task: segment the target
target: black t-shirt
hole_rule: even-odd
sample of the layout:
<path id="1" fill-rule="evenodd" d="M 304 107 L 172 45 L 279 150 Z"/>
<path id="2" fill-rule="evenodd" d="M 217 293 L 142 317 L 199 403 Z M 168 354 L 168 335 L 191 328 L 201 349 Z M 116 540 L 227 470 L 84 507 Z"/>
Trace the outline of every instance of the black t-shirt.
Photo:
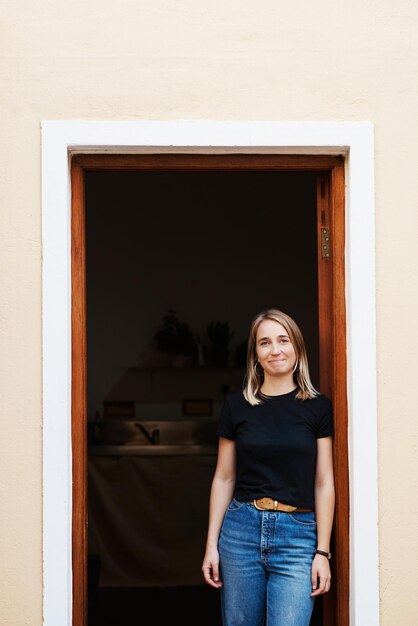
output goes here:
<path id="1" fill-rule="evenodd" d="M 316 438 L 334 435 L 332 402 L 324 395 L 302 401 L 295 398 L 298 388 L 288 393 L 277 396 L 268 396 L 260 405 L 252 406 L 245 399 L 241 390 L 227 395 L 221 411 L 217 433 L 219 436 L 236 441 L 237 471 L 234 498 L 244 502 L 263 497 L 270 497 L 287 504 L 303 508 L 314 508 L 314 485 L 317 450 Z"/>

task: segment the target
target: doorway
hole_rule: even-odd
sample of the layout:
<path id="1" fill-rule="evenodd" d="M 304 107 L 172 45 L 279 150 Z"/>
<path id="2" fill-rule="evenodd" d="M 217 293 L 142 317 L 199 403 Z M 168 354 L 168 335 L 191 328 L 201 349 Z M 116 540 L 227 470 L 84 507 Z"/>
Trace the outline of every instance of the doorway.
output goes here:
<path id="1" fill-rule="evenodd" d="M 236 370 L 237 377 L 226 384 L 238 384 L 246 329 L 253 313 L 273 305 L 289 312 L 299 322 L 306 338 L 313 382 L 344 406 L 344 397 L 335 385 L 335 370 L 344 366 L 330 357 L 335 340 L 332 326 L 326 319 L 326 308 L 341 303 L 335 283 L 335 274 L 342 270 L 321 255 L 321 227 L 342 219 L 332 211 L 338 208 L 336 168 L 342 169 L 340 159 L 305 158 L 304 166 L 296 156 L 291 164 L 282 157 L 260 157 L 227 159 L 229 166 L 219 157 L 194 169 L 196 155 L 187 163 L 167 157 L 146 157 L 140 165 L 115 167 L 115 157 L 100 167 L 83 156 L 74 160 L 74 178 L 86 193 L 83 199 L 87 349 L 87 381 L 85 439 L 89 429 L 95 433 L 105 417 L 135 417 L 137 409 L 151 424 L 158 398 L 148 395 L 145 402 L 126 391 L 128 370 L 170 369 L 170 376 L 183 374 L 164 355 L 156 353 L 152 340 L 166 312 L 175 310 L 202 341 L 204 356 L 203 367 L 211 366 L 206 335 L 210 322 L 227 324 L 231 335 L 227 367 Z M 196 580 L 175 577 L 162 584 L 131 584 L 140 580 L 138 563 L 131 565 L 131 583 L 123 586 L 112 580 L 111 557 L 103 569 L 103 555 L 92 552 L 90 556 L 88 609 L 92 620 L 133 602 L 134 611 L 149 609 L 156 622 L 155 607 L 166 606 L 186 623 L 184 609 L 194 597 L 205 615 L 218 615 L 217 599 Z M 312 624 L 334 624 L 336 611 L 335 597 L 330 594 L 323 604 L 321 597 L 316 603 Z M 339 458 L 337 482 L 344 474 L 344 449 L 338 449 Z M 212 399 L 211 418 L 215 418 L 222 394 Z M 207 462 L 204 499 L 205 504 L 212 465 Z M 336 517 L 336 535 L 342 539 L 342 516 Z M 332 243 L 334 255 L 342 245 L 337 235 Z M 200 562 L 202 554 L 191 556 L 192 566 Z M 185 367 L 196 368 L 195 354 Z M 342 494 L 336 508 L 348 505 Z M 196 612 L 191 611 L 192 623 L 196 624 Z M 101 530 L 106 526 L 105 516 L 101 518 Z M 196 399 L 193 387 L 188 397 Z M 84 502 L 89 506 L 88 489 Z M 344 432 L 344 416 L 339 424 Z M 277 245 L 281 254 L 277 264 Z M 343 568 L 344 554 L 338 564 Z M 195 534 L 204 533 L 203 525 Z M 341 323 L 335 315 L 333 324 Z M 122 625 L 120 612 L 115 614 Z M 325 204 L 319 208 L 320 197 Z"/>

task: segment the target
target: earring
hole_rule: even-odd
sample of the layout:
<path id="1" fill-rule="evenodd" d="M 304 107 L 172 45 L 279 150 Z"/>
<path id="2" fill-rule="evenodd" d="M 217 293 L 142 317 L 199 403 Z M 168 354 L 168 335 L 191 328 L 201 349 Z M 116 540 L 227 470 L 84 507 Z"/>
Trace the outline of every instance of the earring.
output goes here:
<path id="1" fill-rule="evenodd" d="M 256 375 L 261 376 L 264 374 L 264 371 L 262 367 L 257 360 L 254 367 Z M 260 365 L 261 369 L 261 372 L 257 370 L 257 366 Z"/>
<path id="2" fill-rule="evenodd" d="M 293 374 L 297 371 L 299 364 L 298 360 L 296 360 L 294 367 L 292 371 Z"/>

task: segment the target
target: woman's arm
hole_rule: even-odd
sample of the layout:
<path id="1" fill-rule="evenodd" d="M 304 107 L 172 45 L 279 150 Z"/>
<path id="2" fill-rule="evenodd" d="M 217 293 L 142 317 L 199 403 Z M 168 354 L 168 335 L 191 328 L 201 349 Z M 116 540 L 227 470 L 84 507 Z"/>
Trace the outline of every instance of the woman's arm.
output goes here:
<path id="1" fill-rule="evenodd" d="M 332 436 L 317 439 L 317 456 L 314 491 L 315 491 L 315 514 L 317 526 L 317 548 L 324 551 L 329 552 L 331 533 L 333 524 L 335 504 L 335 497 L 332 448 Z M 314 558 L 312 566 L 312 584 L 313 592 L 310 596 L 315 596 L 329 591 L 330 587 L 331 575 L 329 561 L 325 556 L 316 554 Z M 319 576 L 319 587 L 317 580 Z"/>
<path id="2" fill-rule="evenodd" d="M 216 588 L 222 587 L 222 583 L 219 579 L 219 557 L 217 545 L 220 531 L 226 510 L 232 498 L 235 486 L 236 468 L 236 461 L 235 442 L 222 437 L 220 437 L 219 442 L 217 463 L 211 487 L 209 506 L 209 518 L 207 538 L 205 555 L 202 566 L 202 570 L 205 581 L 210 585 Z"/>

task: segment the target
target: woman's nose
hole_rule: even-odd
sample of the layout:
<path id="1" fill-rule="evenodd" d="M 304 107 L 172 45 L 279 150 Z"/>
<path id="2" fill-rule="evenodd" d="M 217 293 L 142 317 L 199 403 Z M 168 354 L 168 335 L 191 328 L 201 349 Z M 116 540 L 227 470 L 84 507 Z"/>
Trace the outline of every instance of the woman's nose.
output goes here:
<path id="1" fill-rule="evenodd" d="M 272 345 L 272 353 L 274 354 L 278 354 L 280 352 L 281 348 L 280 344 L 278 343 L 273 342 Z"/>

